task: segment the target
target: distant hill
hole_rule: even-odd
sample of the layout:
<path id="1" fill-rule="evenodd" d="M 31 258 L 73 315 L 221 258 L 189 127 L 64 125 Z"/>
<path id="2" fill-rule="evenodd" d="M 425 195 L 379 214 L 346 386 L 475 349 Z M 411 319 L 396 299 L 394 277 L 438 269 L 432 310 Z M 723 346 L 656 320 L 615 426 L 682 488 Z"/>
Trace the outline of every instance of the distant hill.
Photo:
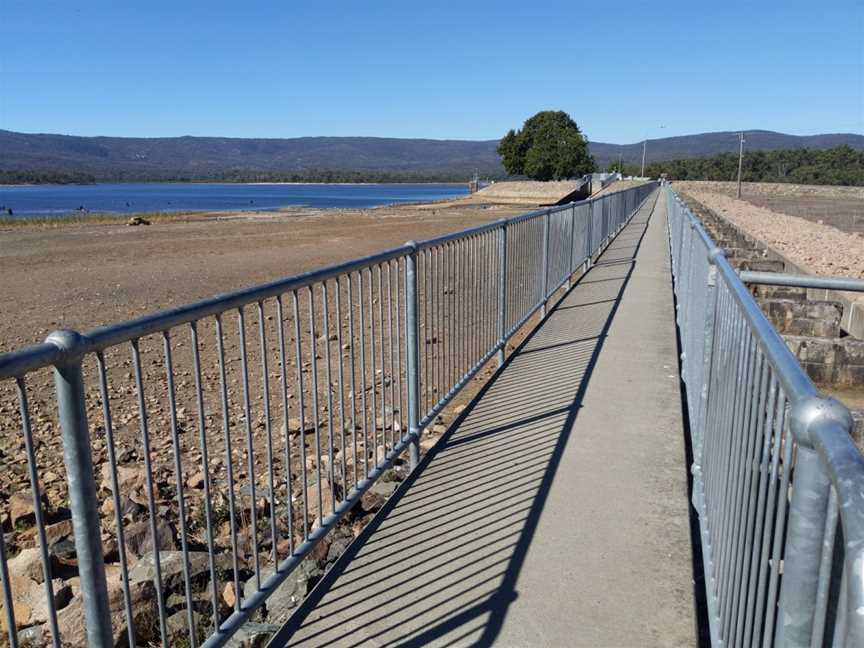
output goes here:
<path id="1" fill-rule="evenodd" d="M 738 131 L 716 132 L 648 140 L 646 151 L 646 162 L 698 158 L 728 152 L 738 152 Z M 864 150 L 864 135 L 854 134 L 825 134 L 806 136 L 798 136 L 763 130 L 745 131 L 745 150 L 752 151 L 760 150 L 764 151 L 807 148 L 823 150 L 845 144 L 857 150 Z M 642 155 L 642 142 L 632 144 L 622 145 L 599 143 L 591 143 L 591 149 L 601 170 L 610 162 L 622 156 L 625 163 L 641 163 Z"/>
<path id="2" fill-rule="evenodd" d="M 502 177 L 503 170 L 496 152 L 497 140 L 485 141 L 411 139 L 360 137 L 309 137 L 285 139 L 261 139 L 202 137 L 153 138 L 85 137 L 50 134 L 29 134 L 0 130 L 0 171 L 26 171 L 66 174 L 89 174 L 100 180 L 173 179 L 213 179 L 234 177 L 257 173 L 283 173 L 328 169 L 386 173 L 398 176 L 467 178 L 477 170 L 482 176 Z M 655 161 L 705 156 L 737 149 L 737 136 L 732 131 L 648 140 L 647 161 Z M 864 136 L 852 134 L 795 136 L 767 131 L 747 131 L 745 147 L 749 150 L 768 150 L 809 147 L 822 149 L 845 144 L 864 151 Z M 601 169 L 621 154 L 625 162 L 641 162 L 642 143 L 621 145 L 592 142 L 590 146 Z"/>

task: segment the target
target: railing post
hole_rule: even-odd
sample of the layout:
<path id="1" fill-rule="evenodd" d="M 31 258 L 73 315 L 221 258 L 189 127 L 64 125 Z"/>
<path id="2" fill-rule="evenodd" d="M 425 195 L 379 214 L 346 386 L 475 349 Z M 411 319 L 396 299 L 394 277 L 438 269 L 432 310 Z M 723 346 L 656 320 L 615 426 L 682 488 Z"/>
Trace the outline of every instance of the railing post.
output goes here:
<path id="1" fill-rule="evenodd" d="M 816 608 L 822 550 L 831 484 L 830 478 L 810 440 L 810 429 L 842 414 L 838 410 L 836 401 L 813 397 L 794 403 L 789 415 L 790 429 L 797 443 L 792 496 L 790 501 L 782 579 L 777 614 L 776 646 L 803 648 L 811 647 L 811 642 Z"/>
<path id="2" fill-rule="evenodd" d="M 412 247 L 412 251 L 406 256 L 406 288 L 406 367 L 408 390 L 408 426 L 409 432 L 413 437 L 409 450 L 409 467 L 412 472 L 419 463 L 419 363 L 419 348 L 418 344 L 419 334 L 418 301 L 417 256 L 417 244 L 413 240 L 405 244 Z"/>
<path id="3" fill-rule="evenodd" d="M 540 312 L 541 317 L 545 317 L 546 313 L 548 280 L 548 261 L 549 239 L 549 223 L 551 210 L 547 209 L 543 217 L 543 240 L 542 263 L 542 303 Z"/>
<path id="4" fill-rule="evenodd" d="M 585 265 L 586 263 L 585 272 L 586 272 L 591 268 L 593 252 L 593 232 L 594 210 L 594 205 L 595 201 L 592 200 L 588 202 L 589 207 L 588 212 L 587 227 L 586 246 L 587 252 Z"/>
<path id="5" fill-rule="evenodd" d="M 64 352 L 63 361 L 54 367 L 54 376 L 70 505 L 80 584 L 83 599 L 88 647 L 109 648 L 113 646 L 100 523 L 97 507 L 96 488 L 87 419 L 81 361 L 81 336 L 74 331 L 62 330 L 50 334 L 46 341 Z"/>
<path id="6" fill-rule="evenodd" d="M 505 359 L 505 348 L 506 344 L 505 335 L 505 328 L 506 324 L 505 319 L 506 309 L 507 283 L 507 225 L 506 220 L 502 220 L 498 238 L 499 276 L 498 319 L 498 344 L 500 345 L 497 355 L 497 361 L 498 367 L 503 366 Z"/>
<path id="7" fill-rule="evenodd" d="M 575 270 L 574 266 L 575 260 L 575 247 L 576 223 L 575 204 L 571 202 L 570 213 L 571 232 L 569 249 L 568 268 L 568 277 L 566 285 L 567 290 L 570 290 L 572 277 Z"/>
<path id="8" fill-rule="evenodd" d="M 700 397 L 699 410 L 695 426 L 691 427 L 691 434 L 693 438 L 693 461 L 695 466 L 702 466 L 702 451 L 710 393 L 710 386 L 714 360 L 714 341 L 717 312 L 717 258 L 725 255 L 725 251 L 716 247 L 708 251 L 708 271 L 706 279 L 706 301 L 703 332 L 704 339 L 702 384 L 700 386 Z"/>

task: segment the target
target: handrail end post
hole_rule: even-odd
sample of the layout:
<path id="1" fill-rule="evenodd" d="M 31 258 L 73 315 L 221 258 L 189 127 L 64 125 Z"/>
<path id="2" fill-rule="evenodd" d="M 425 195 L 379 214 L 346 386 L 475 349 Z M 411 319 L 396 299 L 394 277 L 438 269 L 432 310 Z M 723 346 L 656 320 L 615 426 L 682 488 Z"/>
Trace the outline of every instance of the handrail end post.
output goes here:
<path id="1" fill-rule="evenodd" d="M 54 345 L 62 352 L 62 358 L 54 367 L 54 379 L 68 487 L 68 493 L 81 589 L 83 598 L 88 645 L 98 648 L 109 648 L 113 645 L 100 521 L 97 506 L 96 486 L 86 408 L 82 362 L 84 337 L 72 330 L 58 330 L 49 335 L 45 342 Z"/>

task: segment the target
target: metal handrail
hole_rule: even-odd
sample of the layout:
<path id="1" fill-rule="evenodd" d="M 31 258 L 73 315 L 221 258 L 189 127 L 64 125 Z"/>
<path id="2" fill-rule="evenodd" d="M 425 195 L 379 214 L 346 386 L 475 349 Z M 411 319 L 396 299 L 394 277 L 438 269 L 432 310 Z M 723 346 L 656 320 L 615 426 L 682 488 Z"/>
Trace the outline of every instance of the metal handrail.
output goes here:
<path id="1" fill-rule="evenodd" d="M 848 410 L 836 400 L 822 397 L 745 287 L 739 277 L 697 219 L 673 191 L 667 188 L 669 235 L 682 350 L 681 361 L 689 411 L 694 458 L 693 504 L 699 514 L 710 631 L 713 645 L 779 645 L 783 646 L 864 645 L 864 461 L 849 435 L 852 423 Z M 838 516 L 843 538 L 842 546 L 835 542 Z"/>
<path id="2" fill-rule="evenodd" d="M 778 273 L 750 271 L 739 271 L 741 282 L 752 284 L 771 285 L 856 292 L 864 292 L 864 280 L 845 277 L 836 277 L 805 275 L 797 275 Z"/>
<path id="3" fill-rule="evenodd" d="M 581 268 L 587 268 L 657 188 L 654 182 L 600 197 L 536 211 L 393 249 L 81 333 L 65 330 L 52 333 L 44 343 L 0 355 L 0 380 L 15 379 L 37 520 L 53 644 L 59 645 L 35 451 L 31 442 L 27 377 L 37 370 L 51 367 L 61 429 L 88 644 L 101 648 L 113 645 L 86 402 L 83 363 L 94 361 L 109 466 L 129 644 L 136 643 L 121 507 L 107 353 L 128 345 L 135 392 L 138 404 L 133 406 L 141 434 L 151 537 L 158 537 L 146 389 L 150 384 L 140 339 L 156 335 L 161 345 L 159 392 L 167 400 L 182 556 L 189 644 L 199 644 L 192 606 L 188 535 L 173 356 L 179 329 L 190 334 L 191 372 L 201 455 L 212 602 L 210 633 L 200 645 L 209 648 L 224 645 L 407 448 L 412 470 L 418 463 L 420 433 L 493 356 L 503 363 L 506 343 Z M 211 495 L 217 490 L 206 459 L 219 423 L 205 423 L 202 321 L 215 326 L 216 384 L 210 389 L 220 401 L 225 461 L 235 604 L 226 619 L 219 609 Z M 231 426 L 245 436 L 250 502 L 253 591 L 241 597 L 238 562 L 240 542 L 234 516 L 245 512 L 235 498 L 240 479 L 234 477 Z M 253 447 L 250 363 L 245 315 L 247 307 L 257 314 L 262 405 L 267 448 Z M 284 500 L 276 502 L 272 415 L 278 416 L 279 402 L 271 403 L 270 372 L 276 370 L 284 424 L 285 460 L 279 480 L 288 490 Z M 0 536 L 0 577 L 10 646 L 17 646 L 12 589 L 7 576 L 5 546 Z M 163 644 L 168 641 L 158 542 L 153 547 L 159 630 Z M 231 365 L 224 345 L 227 315 L 237 316 L 239 366 Z M 258 522 L 270 524 L 270 574 L 259 563 Z M 277 547 L 277 510 L 286 510 L 289 550 L 283 559 Z M 266 454 L 269 486 L 259 494 L 253 454 Z M 301 492 L 292 491 L 292 451 L 298 450 Z M 299 439 L 293 442 L 288 430 L 289 412 L 299 413 Z M 272 327 L 277 328 L 276 362 L 268 366 Z M 257 520 L 258 498 L 268 500 L 269 515 Z M 322 472 L 329 471 L 330 497 L 322 496 Z M 241 385 L 231 401 L 227 389 L 231 376 Z M 293 499 L 301 500 L 300 520 L 292 520 Z M 294 364 L 295 387 L 290 386 L 287 365 Z M 353 448 L 353 480 L 345 456 Z M 243 412 L 236 416 L 229 405 L 242 401 Z M 336 450 L 341 456 L 340 474 L 336 473 Z M 315 467 L 313 476 L 306 473 L 309 458 Z M 326 430 L 326 450 L 322 445 L 321 430 Z M 307 488 L 318 492 L 316 504 Z"/>

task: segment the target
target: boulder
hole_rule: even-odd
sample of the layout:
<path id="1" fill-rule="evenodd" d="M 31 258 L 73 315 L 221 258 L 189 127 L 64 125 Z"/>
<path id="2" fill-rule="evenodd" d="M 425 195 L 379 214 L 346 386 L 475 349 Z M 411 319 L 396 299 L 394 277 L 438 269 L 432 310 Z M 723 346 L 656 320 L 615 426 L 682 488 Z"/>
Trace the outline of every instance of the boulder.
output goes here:
<path id="1" fill-rule="evenodd" d="M 46 538 L 49 547 L 62 540 L 69 539 L 73 537 L 72 519 L 68 519 L 46 526 L 45 529 Z"/>
<path id="2" fill-rule="evenodd" d="M 281 629 L 281 626 L 254 622 L 247 622 L 224 644 L 226 648 L 263 648 L 267 643 L 271 636 Z"/>
<path id="3" fill-rule="evenodd" d="M 133 502 L 141 506 L 147 507 L 146 490 L 146 470 L 144 465 L 117 465 L 117 476 L 119 489 L 121 496 L 129 497 Z M 111 468 L 109 463 L 103 463 L 101 472 L 102 478 L 100 486 L 108 494 L 113 493 L 111 481 Z"/>
<path id="4" fill-rule="evenodd" d="M 185 644 L 184 637 L 188 643 L 189 631 L 189 625 L 187 611 L 186 609 L 182 609 L 166 617 L 166 627 L 169 638 L 176 640 L 179 643 Z M 193 610 L 193 622 L 194 626 L 193 630 L 196 630 L 203 619 L 203 616 Z"/>
<path id="5" fill-rule="evenodd" d="M 364 511 L 371 512 L 379 510 L 398 487 L 398 483 L 390 481 L 381 481 L 379 480 L 370 487 L 361 497 L 361 505 Z"/>
<path id="6" fill-rule="evenodd" d="M 77 551 L 73 540 L 67 538 L 54 543 L 50 548 L 50 555 L 58 565 L 64 565 L 70 567 L 77 567 Z"/>
<path id="7" fill-rule="evenodd" d="M 266 606 L 269 614 L 281 615 L 283 612 L 294 608 L 303 600 L 310 588 L 310 582 L 320 577 L 321 571 L 313 560 L 305 560 L 299 564 L 267 599 Z M 244 585 L 244 597 L 248 598 L 255 593 L 256 589 L 255 577 L 251 577 Z M 264 567 L 261 571 L 261 578 L 262 582 L 274 573 L 273 567 Z"/>
<path id="8" fill-rule="evenodd" d="M 146 511 L 146 505 L 139 504 L 133 501 L 128 497 L 121 495 L 120 500 L 120 511 L 122 519 L 127 520 L 135 519 L 141 515 Z M 115 514 L 113 497 L 109 497 L 104 500 L 100 509 L 103 516 L 113 519 Z"/>
<path id="9" fill-rule="evenodd" d="M 159 551 L 159 562 L 163 587 L 170 588 L 183 583 L 183 567 L 184 559 L 182 551 Z M 143 554 L 129 573 L 130 582 L 154 581 L 156 575 L 155 554 L 151 553 Z M 190 578 L 194 579 L 199 576 L 209 572 L 209 554 L 205 552 L 194 552 L 188 552 Z M 229 554 L 216 554 L 216 567 L 218 571 L 225 571 L 231 568 L 231 562 Z"/>
<path id="10" fill-rule="evenodd" d="M 329 534 L 333 536 L 326 559 L 328 563 L 335 562 L 345 551 L 354 539 L 352 531 L 350 527 L 339 526 Z"/>
<path id="11" fill-rule="evenodd" d="M 40 551 L 38 548 L 28 548 L 21 550 L 17 556 L 8 560 L 7 565 L 10 577 L 22 577 L 40 583 L 44 581 L 44 574 Z"/>
<path id="12" fill-rule="evenodd" d="M 8 507 L 11 525 L 16 528 L 20 525 L 24 525 L 29 526 L 35 523 L 35 514 L 33 498 L 32 494 L 26 491 L 19 491 L 11 494 L 8 503 Z"/>
<path id="13" fill-rule="evenodd" d="M 132 621 L 136 632 L 136 643 L 141 646 L 159 640 L 157 599 L 153 583 L 148 581 L 130 583 L 130 589 L 133 617 Z M 58 612 L 58 625 L 61 637 L 61 642 L 64 648 L 87 648 L 84 606 L 80 595 L 71 600 L 68 606 Z M 112 621 L 112 640 L 114 645 L 125 645 L 126 631 L 127 626 L 125 614 L 123 590 L 120 585 L 109 585 L 108 594 L 109 609 Z"/>
<path id="14" fill-rule="evenodd" d="M 10 574 L 11 587 L 13 595 L 13 608 L 16 627 L 21 628 L 33 625 L 46 623 L 49 618 L 49 610 L 44 583 L 39 583 L 24 576 Z M 63 609 L 69 602 L 72 596 L 72 591 L 70 586 L 60 579 L 53 579 L 52 584 L 54 605 L 57 610 Z M 4 633 L 7 629 L 5 610 L 0 600 L 0 625 Z"/>
<path id="15" fill-rule="evenodd" d="M 134 216 L 127 221 L 127 226 L 139 226 L 143 225 L 148 226 L 152 223 L 148 220 L 139 216 Z"/>
<path id="16" fill-rule="evenodd" d="M 283 436 L 287 433 L 293 434 L 299 434 L 301 430 L 301 420 L 297 417 L 288 417 L 287 422 L 283 422 L 281 429 Z M 311 432 L 315 430 L 314 421 L 311 416 L 306 416 L 303 421 L 306 432 Z"/>
<path id="17" fill-rule="evenodd" d="M 127 553 L 136 558 L 153 551 L 157 548 L 161 551 L 173 551 L 178 549 L 175 529 L 168 521 L 156 520 L 156 546 L 154 547 L 151 525 L 149 521 L 136 522 L 127 526 L 124 530 L 124 537 Z"/>

